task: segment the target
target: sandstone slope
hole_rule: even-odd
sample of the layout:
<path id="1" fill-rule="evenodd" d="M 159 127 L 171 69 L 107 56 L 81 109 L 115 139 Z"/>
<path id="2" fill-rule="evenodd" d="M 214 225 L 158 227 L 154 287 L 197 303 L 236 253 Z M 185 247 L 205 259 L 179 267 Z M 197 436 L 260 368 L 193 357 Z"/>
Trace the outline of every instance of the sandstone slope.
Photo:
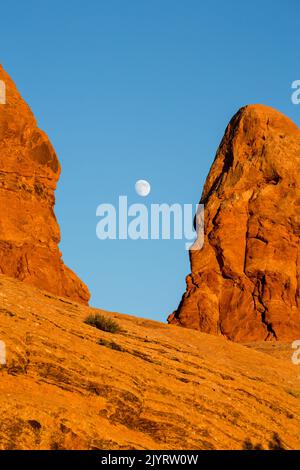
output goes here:
<path id="1" fill-rule="evenodd" d="M 46 134 L 37 127 L 36 121 L 31 111 L 18 92 L 14 83 L 0 65 L 0 80 L 6 84 L 6 104 L 0 104 L 0 211 L 1 215 L 0 224 L 0 273 L 8 275 L 47 290 L 55 294 L 71 298 L 80 302 L 87 303 L 90 296 L 87 288 L 70 269 L 64 265 L 58 246 L 60 239 L 60 232 L 54 212 L 54 193 L 60 172 L 60 166 L 54 150 Z"/>
<path id="2" fill-rule="evenodd" d="M 0 369 L 0 449 L 242 449 L 249 438 L 254 445 L 259 444 L 267 449 L 274 433 L 278 434 L 285 448 L 294 449 L 300 447 L 300 368 L 291 364 L 289 351 L 280 359 L 253 349 L 253 345 L 243 346 L 215 336 L 116 313 L 100 312 L 118 321 L 124 331 L 117 334 L 103 332 L 84 323 L 85 316 L 97 310 L 52 295 L 5 276 L 0 276 L 0 339 L 7 344 L 7 366 Z M 112 341 L 120 347 L 121 351 L 110 349 Z M 99 339 L 106 340 L 105 346 L 98 345 Z"/>
<path id="3" fill-rule="evenodd" d="M 300 333 L 300 131 L 292 121 L 274 109 L 260 105 L 252 105 L 243 108 L 235 115 L 228 126 L 205 184 L 201 200 L 205 207 L 205 236 L 203 248 L 190 251 L 191 273 L 187 278 L 187 290 L 177 311 L 169 317 L 169 322 L 218 335 L 223 335 L 232 340 L 239 341 L 288 340 L 299 339 Z"/>

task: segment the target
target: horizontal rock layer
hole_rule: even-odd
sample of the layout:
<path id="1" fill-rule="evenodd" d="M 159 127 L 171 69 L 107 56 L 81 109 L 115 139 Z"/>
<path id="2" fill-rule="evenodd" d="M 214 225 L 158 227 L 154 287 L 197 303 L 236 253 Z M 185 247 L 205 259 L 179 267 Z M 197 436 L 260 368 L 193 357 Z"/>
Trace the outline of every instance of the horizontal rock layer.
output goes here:
<path id="1" fill-rule="evenodd" d="M 0 367 L 0 449 L 242 449 L 251 443 L 267 449 L 275 445 L 278 438 L 286 449 L 300 448 L 300 384 L 296 367 L 291 362 L 291 344 L 267 343 L 252 345 L 243 346 L 212 335 L 130 316 L 96 310 L 52 295 L 5 276 L 0 276 L 1 301 L 0 308 L 0 340 L 6 343 L 7 365 Z M 87 315 L 98 313 L 117 322 L 123 330 L 114 334 L 98 330 L 84 323 Z"/>

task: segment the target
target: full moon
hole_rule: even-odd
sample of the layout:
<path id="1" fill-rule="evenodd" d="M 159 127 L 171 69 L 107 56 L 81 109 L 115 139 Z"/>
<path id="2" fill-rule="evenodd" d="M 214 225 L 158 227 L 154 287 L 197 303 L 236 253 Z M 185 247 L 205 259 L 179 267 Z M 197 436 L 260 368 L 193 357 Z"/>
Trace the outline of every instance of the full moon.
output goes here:
<path id="1" fill-rule="evenodd" d="M 139 196 L 144 197 L 148 196 L 151 190 L 151 187 L 148 181 L 144 180 L 138 180 L 135 184 L 135 190 L 136 192 Z"/>

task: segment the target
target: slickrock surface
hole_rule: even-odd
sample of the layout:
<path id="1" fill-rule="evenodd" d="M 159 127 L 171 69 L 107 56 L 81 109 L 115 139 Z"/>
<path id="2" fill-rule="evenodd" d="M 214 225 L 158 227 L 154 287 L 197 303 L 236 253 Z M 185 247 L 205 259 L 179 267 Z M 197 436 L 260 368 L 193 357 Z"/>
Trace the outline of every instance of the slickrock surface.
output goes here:
<path id="1" fill-rule="evenodd" d="M 169 317 L 169 322 L 217 335 L 223 335 L 232 340 L 241 341 L 291 340 L 300 338 L 300 131 L 292 121 L 272 108 L 260 105 L 252 105 L 243 108 L 235 115 L 228 126 L 205 184 L 201 200 L 205 207 L 205 237 L 203 249 L 190 252 L 191 273 L 187 278 L 187 290 L 177 311 Z"/>
<path id="2" fill-rule="evenodd" d="M 60 232 L 54 213 L 54 193 L 60 173 L 60 166 L 54 150 L 46 134 L 37 127 L 36 121 L 31 111 L 20 95 L 12 81 L 0 64 L 0 80 L 5 82 L 7 103 L 0 105 L 0 259 L 0 273 L 8 275 L 47 290 L 55 294 L 71 298 L 82 303 L 87 303 L 90 296 L 87 288 L 75 274 L 63 264 L 58 246 L 60 239 Z"/>
<path id="3" fill-rule="evenodd" d="M 289 449 L 300 448 L 300 366 L 294 366 L 290 360 L 291 351 L 282 359 L 254 350 L 252 345 L 245 346 L 231 342 L 224 338 L 205 334 L 197 331 L 115 313 L 99 312 L 116 320 L 123 329 L 121 333 L 113 334 L 98 330 L 84 323 L 86 316 L 96 310 L 52 295 L 5 276 L 0 276 L 0 340 L 5 341 L 7 348 L 7 366 L 0 368 L 0 449 L 243 449 L 247 441 L 268 449 L 274 433 L 278 434 L 283 446 Z M 122 351 L 113 350 L 108 346 L 113 341 Z M 106 346 L 99 346 L 99 339 L 106 340 Z"/>

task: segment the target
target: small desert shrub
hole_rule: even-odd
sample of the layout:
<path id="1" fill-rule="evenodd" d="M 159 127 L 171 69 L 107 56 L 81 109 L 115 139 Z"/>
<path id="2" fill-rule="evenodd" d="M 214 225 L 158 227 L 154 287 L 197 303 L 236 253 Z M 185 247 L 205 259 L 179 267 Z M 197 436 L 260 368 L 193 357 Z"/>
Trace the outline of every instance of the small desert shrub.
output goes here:
<path id="1" fill-rule="evenodd" d="M 121 332 L 122 330 L 118 323 L 110 318 L 105 317 L 104 315 L 98 314 L 93 315 L 91 314 L 85 319 L 85 323 L 96 328 L 106 332 L 115 333 Z"/>
<path id="2" fill-rule="evenodd" d="M 99 345 L 107 347 L 113 350 L 120 351 L 120 352 L 124 352 L 124 349 L 119 345 L 113 341 L 108 341 L 104 339 L 100 339 L 98 343 Z"/>

